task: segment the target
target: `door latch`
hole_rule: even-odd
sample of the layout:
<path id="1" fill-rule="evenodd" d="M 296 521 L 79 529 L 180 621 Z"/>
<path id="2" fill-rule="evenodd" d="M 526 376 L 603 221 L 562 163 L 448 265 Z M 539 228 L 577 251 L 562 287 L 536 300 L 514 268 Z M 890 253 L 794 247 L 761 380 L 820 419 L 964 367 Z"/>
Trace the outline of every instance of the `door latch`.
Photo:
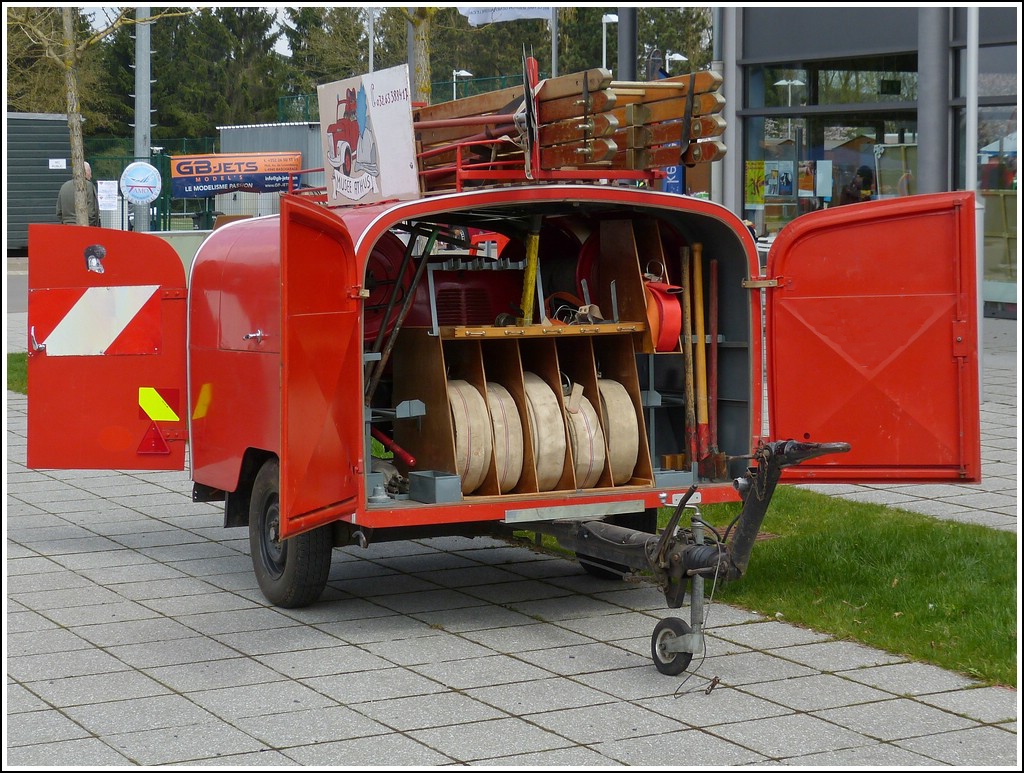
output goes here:
<path id="1" fill-rule="evenodd" d="M 269 337 L 260 329 L 258 329 L 254 332 L 243 335 L 243 340 L 254 340 L 259 345 L 265 337 Z"/>

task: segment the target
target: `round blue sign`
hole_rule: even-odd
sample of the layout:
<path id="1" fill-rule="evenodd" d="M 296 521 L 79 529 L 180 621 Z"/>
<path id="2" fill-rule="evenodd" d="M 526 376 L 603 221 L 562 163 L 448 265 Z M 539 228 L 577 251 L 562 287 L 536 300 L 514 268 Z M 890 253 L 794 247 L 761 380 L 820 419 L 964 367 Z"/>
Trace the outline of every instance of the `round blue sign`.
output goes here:
<path id="1" fill-rule="evenodd" d="M 145 162 L 133 162 L 126 167 L 120 178 L 120 189 L 126 200 L 133 204 L 147 205 L 153 202 L 160 194 L 162 181 L 160 173 L 154 166 Z"/>

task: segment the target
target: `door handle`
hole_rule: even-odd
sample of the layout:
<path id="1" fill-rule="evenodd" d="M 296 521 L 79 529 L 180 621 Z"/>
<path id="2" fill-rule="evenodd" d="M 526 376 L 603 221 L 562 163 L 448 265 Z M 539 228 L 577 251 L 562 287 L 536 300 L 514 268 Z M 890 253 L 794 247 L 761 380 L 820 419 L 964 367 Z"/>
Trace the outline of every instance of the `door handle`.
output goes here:
<path id="1" fill-rule="evenodd" d="M 45 351 L 46 347 L 45 343 L 41 344 L 38 343 L 35 336 L 35 330 L 34 326 L 31 326 L 29 334 L 30 338 L 30 343 L 33 351 L 38 352 Z"/>
<path id="2" fill-rule="evenodd" d="M 267 335 L 260 329 L 258 329 L 254 332 L 243 335 L 243 340 L 255 340 L 257 344 L 260 344 Z"/>

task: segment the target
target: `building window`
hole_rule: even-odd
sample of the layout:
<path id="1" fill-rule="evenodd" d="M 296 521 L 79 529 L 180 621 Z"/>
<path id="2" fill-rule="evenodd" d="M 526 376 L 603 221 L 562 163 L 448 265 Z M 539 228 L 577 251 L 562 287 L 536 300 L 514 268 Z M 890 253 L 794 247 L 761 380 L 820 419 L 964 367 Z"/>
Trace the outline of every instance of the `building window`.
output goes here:
<path id="1" fill-rule="evenodd" d="M 772 234 L 800 214 L 857 200 L 887 198 L 913 194 L 917 165 L 916 56 L 870 57 L 856 61 L 806 63 L 752 67 L 748 70 L 747 93 L 749 108 L 744 110 L 744 216 L 753 222 L 758 235 Z"/>

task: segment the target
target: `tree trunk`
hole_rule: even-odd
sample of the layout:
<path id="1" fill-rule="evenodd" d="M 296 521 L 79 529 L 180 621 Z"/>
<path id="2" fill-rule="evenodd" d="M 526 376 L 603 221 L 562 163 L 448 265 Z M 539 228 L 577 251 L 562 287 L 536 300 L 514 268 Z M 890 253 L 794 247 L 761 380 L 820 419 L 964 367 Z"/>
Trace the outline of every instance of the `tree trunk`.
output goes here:
<path id="1" fill-rule="evenodd" d="M 63 27 L 63 47 L 67 116 L 70 138 L 72 174 L 75 186 L 75 208 L 77 225 L 88 225 L 90 220 L 86 187 L 90 183 L 86 180 L 83 138 L 78 89 L 78 56 L 76 27 L 77 7 L 66 7 L 62 9 Z"/>
<path id="2" fill-rule="evenodd" d="M 413 29 L 413 56 L 411 77 L 412 81 L 413 100 L 418 102 L 430 103 L 431 93 L 430 40 L 431 21 L 438 9 L 434 7 L 415 7 L 411 16 L 411 21 Z"/>

